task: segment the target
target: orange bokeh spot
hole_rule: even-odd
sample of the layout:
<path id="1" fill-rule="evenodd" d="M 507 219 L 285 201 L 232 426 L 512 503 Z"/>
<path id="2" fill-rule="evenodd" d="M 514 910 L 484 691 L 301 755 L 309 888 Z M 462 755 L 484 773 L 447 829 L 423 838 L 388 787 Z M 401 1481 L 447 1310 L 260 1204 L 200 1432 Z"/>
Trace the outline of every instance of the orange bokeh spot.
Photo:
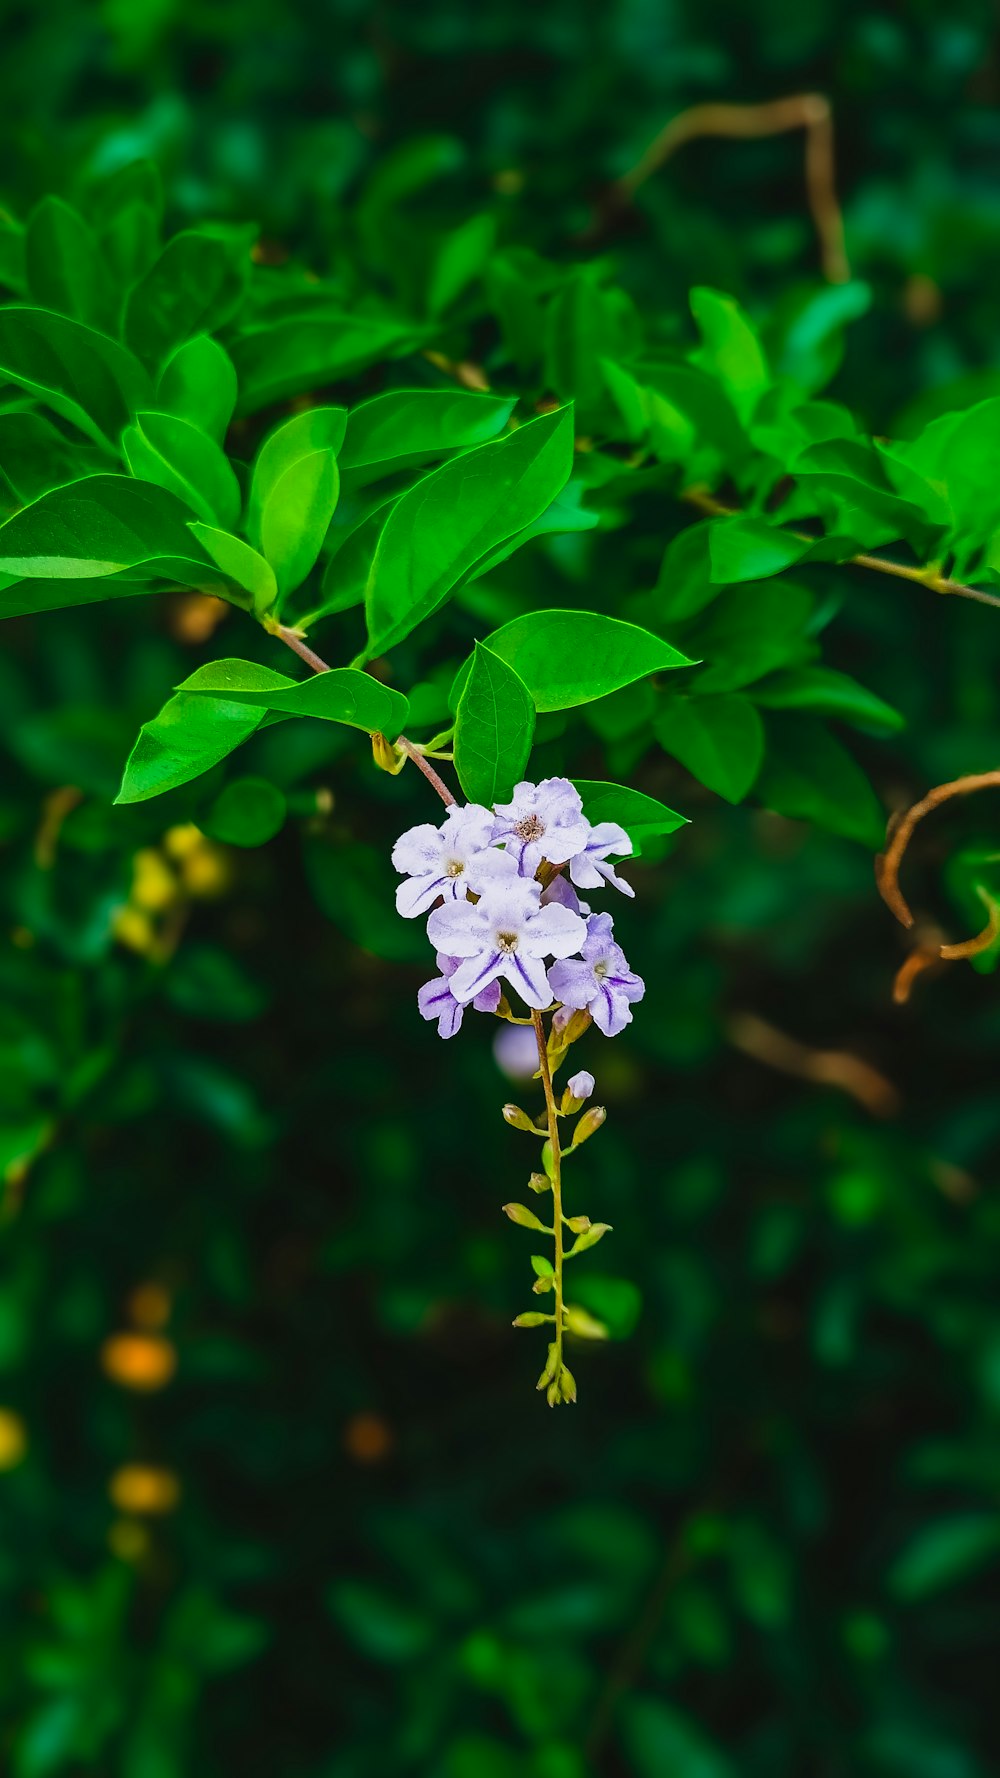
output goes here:
<path id="1" fill-rule="evenodd" d="M 392 1431 L 385 1419 L 374 1411 L 362 1411 L 351 1417 L 345 1425 L 343 1439 L 345 1449 L 354 1460 L 363 1463 L 376 1463 L 384 1460 L 392 1448 L 394 1441 Z"/>
<path id="2" fill-rule="evenodd" d="M 145 1465 L 134 1464 L 121 1467 L 112 1474 L 109 1483 L 109 1495 L 116 1508 L 124 1514 L 151 1516 L 171 1513 L 178 1504 L 181 1492 L 179 1478 L 169 1469 Z"/>
<path id="3" fill-rule="evenodd" d="M 177 1368 L 177 1351 L 169 1340 L 147 1333 L 120 1333 L 107 1338 L 101 1349 L 102 1368 L 107 1376 L 122 1387 L 141 1392 L 153 1392 L 169 1384 Z"/>

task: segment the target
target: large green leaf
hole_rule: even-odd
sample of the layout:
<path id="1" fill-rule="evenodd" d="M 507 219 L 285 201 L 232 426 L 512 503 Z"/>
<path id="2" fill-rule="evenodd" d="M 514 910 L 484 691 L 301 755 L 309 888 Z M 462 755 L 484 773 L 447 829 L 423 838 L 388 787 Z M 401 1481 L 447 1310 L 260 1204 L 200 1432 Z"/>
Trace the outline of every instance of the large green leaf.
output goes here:
<path id="1" fill-rule="evenodd" d="M 708 528 L 712 581 L 722 583 L 735 583 L 761 579 L 778 574 L 807 555 L 811 547 L 811 542 L 764 520 L 741 516 L 715 520 Z"/>
<path id="2" fill-rule="evenodd" d="M 395 739 L 406 721 L 408 706 L 406 697 L 355 668 L 336 668 L 300 682 L 255 663 L 231 658 L 215 661 L 200 668 L 177 688 L 180 693 L 209 695 L 252 707 L 293 716 L 308 716 L 341 723 Z"/>
<path id="3" fill-rule="evenodd" d="M 287 469 L 265 500 L 261 516 L 260 534 L 262 551 L 274 570 L 280 593 L 292 591 L 304 581 L 317 559 L 337 503 L 340 483 L 336 458 L 332 450 L 319 450 L 299 459 Z"/>
<path id="4" fill-rule="evenodd" d="M 882 699 L 848 675 L 823 666 L 810 666 L 779 673 L 753 687 L 753 697 L 756 704 L 764 708 L 807 711 L 818 715 L 834 717 L 863 729 L 882 734 L 896 733 L 905 726 L 905 717 Z"/>
<path id="5" fill-rule="evenodd" d="M 116 803 L 141 802 L 174 788 L 206 772 L 248 738 L 264 720 L 267 711 L 217 698 L 199 697 L 178 693 L 170 698 L 156 717 L 143 726 L 127 763 Z"/>
<path id="6" fill-rule="evenodd" d="M 380 536 L 366 592 L 369 657 L 396 644 L 432 613 L 481 558 L 538 518 L 566 483 L 572 465 L 572 409 L 565 408 L 534 420 L 507 436 L 476 447 L 427 475 L 397 501 Z"/>
<path id="7" fill-rule="evenodd" d="M 146 371 L 132 353 L 115 341 L 76 320 L 30 307 L 0 308 L 0 374 L 24 388 L 95 441 L 110 446 L 116 455 L 121 430 L 139 408 L 149 407 L 152 391 Z"/>
<path id="8" fill-rule="evenodd" d="M 752 413 L 760 397 L 770 384 L 771 374 L 759 339 L 747 316 L 733 298 L 707 287 L 697 287 L 690 292 L 691 309 L 702 336 L 702 344 L 692 355 L 692 362 L 715 375 L 725 388 L 740 416 L 745 419 Z"/>
<path id="9" fill-rule="evenodd" d="M 272 403 L 353 374 L 385 358 L 397 356 L 417 345 L 426 331 L 418 324 L 389 316 L 354 314 L 331 310 L 327 313 L 302 317 L 291 316 L 268 325 L 243 331 L 230 347 L 240 386 L 238 413 L 250 414 Z"/>
<path id="10" fill-rule="evenodd" d="M 342 470 L 350 470 L 354 487 L 461 449 L 467 449 L 493 438 L 504 428 L 515 405 L 514 398 L 445 389 L 395 390 L 372 398 L 351 410 L 339 459 Z"/>
<path id="11" fill-rule="evenodd" d="M 114 574 L 162 558 L 189 558 L 196 554 L 187 523 L 188 513 L 181 501 L 165 489 L 130 477 L 106 474 L 93 476 L 47 493 L 0 526 L 0 573 L 18 577 L 85 579 Z"/>
<path id="12" fill-rule="evenodd" d="M 146 361 L 158 366 L 178 344 L 198 334 L 214 332 L 234 315 L 245 297 L 251 269 L 249 253 L 253 232 L 242 229 L 197 229 L 175 235 L 129 295 L 125 313 L 125 336 L 130 346 Z"/>
<path id="13" fill-rule="evenodd" d="M 573 784 L 581 796 L 585 816 L 593 825 L 610 820 L 624 827 L 633 843 L 634 855 L 641 855 L 643 840 L 669 835 L 688 823 L 688 818 L 676 812 L 658 800 L 630 787 L 608 782 L 574 779 Z"/>
<path id="14" fill-rule="evenodd" d="M 129 575 L 114 575 L 95 579 L 51 578 L 34 578 L 6 581 L 6 577 L 0 575 L 0 619 L 30 615 L 48 611 L 102 602 L 107 600 L 148 594 L 155 589 L 149 580 Z"/>
<path id="15" fill-rule="evenodd" d="M 223 347 L 208 335 L 202 334 L 184 342 L 168 358 L 160 374 L 156 394 L 158 408 L 194 424 L 221 445 L 237 404 L 237 382 L 235 368 Z"/>
<path id="16" fill-rule="evenodd" d="M 526 686 L 539 713 L 568 708 L 595 700 L 655 672 L 691 665 L 687 658 L 665 641 L 641 627 L 599 614 L 585 611 L 553 610 L 528 613 L 501 627 L 485 640 L 490 651 L 514 669 Z M 468 670 L 465 666 L 457 675 L 452 695 L 453 703 L 461 697 Z"/>
<path id="17" fill-rule="evenodd" d="M 213 526 L 189 520 L 189 528 L 211 559 L 223 573 L 237 585 L 250 594 L 255 613 L 261 615 L 271 610 L 277 599 L 278 590 L 273 570 L 267 560 L 240 538 Z"/>
<path id="18" fill-rule="evenodd" d="M 27 504 L 54 487 L 105 470 L 108 460 L 105 452 L 90 444 L 72 441 L 43 415 L 26 409 L 0 412 L 0 468 L 19 504 Z"/>
<path id="19" fill-rule="evenodd" d="M 732 803 L 740 802 L 754 783 L 763 758 L 764 732 L 761 718 L 748 699 L 737 694 L 671 699 L 663 705 L 654 723 L 654 732 L 661 745 L 702 783 Z"/>
<path id="20" fill-rule="evenodd" d="M 91 228 L 80 214 L 60 198 L 48 195 L 35 208 L 29 217 L 25 239 L 27 283 L 32 300 L 42 307 L 99 328 L 113 327 L 116 319 L 109 275 Z"/>
<path id="21" fill-rule="evenodd" d="M 486 647 L 477 643 L 456 713 L 454 749 L 455 770 L 467 799 L 489 806 L 509 799 L 515 784 L 522 778 L 531 750 L 535 724 L 535 708 L 531 695 L 515 671 Z"/>
<path id="22" fill-rule="evenodd" d="M 134 476 L 167 489 L 185 503 L 203 521 L 229 530 L 238 524 L 242 502 L 240 488 L 234 472 L 220 445 L 190 421 L 168 413 L 142 411 L 123 433 L 121 447 Z"/>
<path id="23" fill-rule="evenodd" d="M 876 851 L 884 841 L 885 814 L 865 774 L 846 748 L 816 718 L 775 713 L 767 719 L 767 756 L 757 784 L 757 795 L 764 806 L 790 817 L 808 820 L 837 834 L 854 839 Z"/>

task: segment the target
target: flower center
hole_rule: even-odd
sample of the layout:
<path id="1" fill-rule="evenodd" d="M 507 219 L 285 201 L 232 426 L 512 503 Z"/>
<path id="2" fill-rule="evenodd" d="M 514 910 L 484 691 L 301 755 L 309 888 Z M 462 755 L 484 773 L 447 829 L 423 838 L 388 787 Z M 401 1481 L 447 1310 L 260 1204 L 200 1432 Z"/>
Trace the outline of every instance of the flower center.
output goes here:
<path id="1" fill-rule="evenodd" d="M 608 973 L 610 965 L 607 959 L 601 959 L 593 965 L 593 974 L 598 981 L 603 981 Z"/>
<path id="2" fill-rule="evenodd" d="M 530 814 L 515 825 L 515 831 L 522 840 L 528 842 L 540 839 L 546 831 L 545 824 L 537 814 Z"/>
<path id="3" fill-rule="evenodd" d="M 464 870 L 464 862 L 458 859 L 453 858 L 448 860 L 445 866 L 445 875 L 451 878 L 455 878 L 462 874 Z"/>
<path id="4" fill-rule="evenodd" d="M 499 949 L 505 954 L 510 955 L 517 949 L 518 937 L 514 932 L 501 931 L 496 934 L 496 942 Z"/>

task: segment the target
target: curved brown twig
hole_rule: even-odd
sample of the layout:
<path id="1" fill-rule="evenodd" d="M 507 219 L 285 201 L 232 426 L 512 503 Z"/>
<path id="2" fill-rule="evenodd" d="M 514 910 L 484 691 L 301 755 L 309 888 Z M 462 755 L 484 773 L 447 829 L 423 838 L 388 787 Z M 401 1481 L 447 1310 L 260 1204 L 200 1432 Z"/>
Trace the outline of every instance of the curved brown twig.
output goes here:
<path id="1" fill-rule="evenodd" d="M 686 143 L 702 137 L 760 138 L 802 128 L 805 133 L 805 173 L 807 198 L 819 240 L 823 273 L 829 282 L 846 283 L 851 275 L 846 253 L 842 215 L 836 193 L 832 109 L 826 96 L 809 92 L 755 105 L 712 102 L 693 106 L 671 119 L 644 151 L 638 162 L 615 183 L 586 235 L 591 241 L 600 237 L 609 221 L 629 204 L 638 188 Z"/>
<path id="2" fill-rule="evenodd" d="M 899 873 L 903 859 L 918 823 L 928 814 L 955 797 L 970 794 L 985 788 L 1000 787 L 999 770 L 967 775 L 933 788 L 904 814 L 890 822 L 887 848 L 875 861 L 876 884 L 883 900 L 903 926 L 913 928 L 914 917 L 900 886 Z M 1000 935 L 1000 904 L 980 885 L 976 889 L 988 912 L 988 922 L 981 931 L 968 939 L 950 944 L 923 945 L 913 952 L 899 970 L 895 979 L 893 997 L 898 1004 L 907 1001 L 915 978 L 939 961 L 954 961 L 972 957 L 986 950 Z"/>

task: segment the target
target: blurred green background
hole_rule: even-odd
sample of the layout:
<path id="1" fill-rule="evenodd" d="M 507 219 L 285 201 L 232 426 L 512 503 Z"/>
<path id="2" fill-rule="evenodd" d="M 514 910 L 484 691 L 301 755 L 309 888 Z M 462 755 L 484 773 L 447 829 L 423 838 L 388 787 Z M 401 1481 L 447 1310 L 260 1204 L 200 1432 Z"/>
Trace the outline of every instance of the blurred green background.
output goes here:
<path id="1" fill-rule="evenodd" d="M 420 782 L 377 776 L 355 746 L 292 724 L 255 740 L 244 766 L 286 787 L 293 819 L 267 848 L 240 851 L 192 833 L 184 796 L 127 810 L 110 807 L 131 738 L 174 683 L 219 648 L 180 597 L 9 623 L 0 660 L 0 1156 L 6 1180 L 0 1226 L 0 1766 L 18 1778 L 784 1778 L 988 1778 L 1000 1768 L 995 1669 L 1000 1617 L 1000 1206 L 996 1197 L 1000 1007 L 994 982 L 961 966 L 891 1007 L 901 944 L 862 848 L 711 797 L 661 754 L 636 757 L 621 710 L 595 718 L 591 757 L 566 759 L 553 726 L 537 768 L 630 777 L 694 818 L 664 860 L 637 867 L 625 938 L 649 992 L 627 1037 L 585 1046 L 610 1122 L 580 1163 L 579 1202 L 616 1226 L 576 1283 L 618 1337 L 575 1358 L 582 1405 L 551 1416 L 532 1390 L 540 1352 L 508 1324 L 522 1302 L 527 1244 L 500 1216 L 527 1158 L 498 1113 L 510 1091 L 481 1020 L 445 1049 L 414 1009 L 420 969 L 361 951 L 337 852 L 364 845 L 392 932 L 391 874 L 377 862 L 403 826 L 429 815 Z M 1000 390 L 1000 36 L 992 4 L 850 0 L 325 0 L 4 1 L 0 93 L 0 200 L 22 217 L 39 195 L 148 154 L 162 167 L 172 219 L 245 216 L 322 268 L 338 259 L 358 195 L 406 176 L 400 146 L 422 138 L 435 176 L 413 199 L 413 228 L 497 206 L 505 239 L 573 259 L 599 197 L 671 116 L 694 103 L 821 91 L 832 100 L 850 260 L 877 300 L 853 330 L 834 392 L 888 433 L 902 414 Z M 601 249 L 638 303 L 679 317 L 692 281 L 726 287 L 764 316 L 817 273 L 799 136 L 692 143 L 649 183 Z M 837 661 L 907 713 L 907 732 L 863 751 L 887 808 L 953 773 L 996 765 L 997 613 L 846 574 Z M 683 515 L 658 496 L 637 528 L 598 545 L 591 571 L 640 587 Z M 923 902 L 956 927 L 940 879 L 950 849 L 992 832 L 986 805 L 941 816 L 921 844 Z M 824 1050 L 867 1064 L 843 1089 L 807 1078 Z M 573 556 L 553 546 L 517 571 L 572 576 Z"/>

